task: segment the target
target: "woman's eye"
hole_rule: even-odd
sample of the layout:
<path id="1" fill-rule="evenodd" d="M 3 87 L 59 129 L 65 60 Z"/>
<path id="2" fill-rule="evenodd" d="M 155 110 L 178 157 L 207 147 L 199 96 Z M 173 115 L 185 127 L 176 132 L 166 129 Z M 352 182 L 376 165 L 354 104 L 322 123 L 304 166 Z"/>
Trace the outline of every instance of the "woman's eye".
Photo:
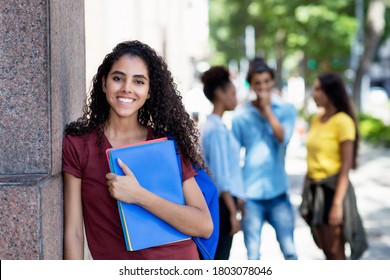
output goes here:
<path id="1" fill-rule="evenodd" d="M 135 80 L 136 84 L 143 85 L 144 83 L 144 81 L 140 80 L 136 80 L 136 82 Z"/>
<path id="2" fill-rule="evenodd" d="M 115 81 L 119 81 L 123 79 L 120 77 L 114 76 L 113 79 Z"/>

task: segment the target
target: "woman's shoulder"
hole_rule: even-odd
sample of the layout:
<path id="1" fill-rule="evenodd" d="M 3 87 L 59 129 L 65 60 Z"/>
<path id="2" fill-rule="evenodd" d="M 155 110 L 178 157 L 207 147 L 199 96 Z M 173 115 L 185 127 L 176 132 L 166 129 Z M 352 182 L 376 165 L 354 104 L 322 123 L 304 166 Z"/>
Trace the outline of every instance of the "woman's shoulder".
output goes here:
<path id="1" fill-rule="evenodd" d="M 208 116 L 206 120 L 202 125 L 204 129 L 212 131 L 217 130 L 223 130 L 224 127 L 224 123 L 223 123 L 221 118 L 213 114 L 212 114 Z"/>
<path id="2" fill-rule="evenodd" d="M 334 116 L 335 118 L 340 119 L 352 119 L 347 113 L 343 112 L 337 112 Z"/>
<path id="3" fill-rule="evenodd" d="M 346 123 L 350 124 L 354 122 L 351 116 L 350 116 L 344 112 L 339 112 L 334 115 L 334 120 L 338 122 L 336 123 Z"/>
<path id="4" fill-rule="evenodd" d="M 97 137 L 97 133 L 96 129 L 84 134 L 79 135 L 73 134 L 66 134 L 63 139 L 64 143 L 70 143 L 75 146 L 84 145 L 87 141 L 87 143 L 92 141 L 95 142 L 96 142 Z"/>
<path id="5" fill-rule="evenodd" d="M 225 136 L 228 132 L 227 128 L 219 125 L 213 124 L 207 124 L 205 123 L 203 127 L 202 125 L 201 132 L 201 138 L 203 142 L 207 141 L 207 143 L 211 139 L 218 140 L 216 139 L 224 138 Z"/>

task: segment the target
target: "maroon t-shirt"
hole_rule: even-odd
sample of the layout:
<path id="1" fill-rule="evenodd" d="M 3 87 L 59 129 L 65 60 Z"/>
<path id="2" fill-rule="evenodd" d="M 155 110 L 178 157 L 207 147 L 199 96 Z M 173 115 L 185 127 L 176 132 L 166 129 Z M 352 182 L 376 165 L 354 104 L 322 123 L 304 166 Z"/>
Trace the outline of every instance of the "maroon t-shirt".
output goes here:
<path id="1" fill-rule="evenodd" d="M 104 259 L 108 260 L 131 259 L 139 260 L 146 259 L 164 259 L 171 260 L 182 259 L 186 260 L 199 259 L 199 256 L 196 245 L 192 239 L 174 243 L 131 252 L 126 251 L 125 243 L 118 210 L 117 201 L 113 198 L 109 194 L 105 176 L 110 171 L 107 159 L 105 154 L 105 150 L 112 147 L 107 138 L 103 138 L 103 154 L 99 154 L 98 147 L 96 143 L 98 134 L 94 131 L 83 136 L 65 136 L 63 142 L 63 171 L 72 175 L 82 180 L 82 194 L 83 212 L 86 235 L 89 248 L 93 259 Z M 184 181 L 192 177 L 196 174 L 189 160 L 182 160 L 182 175 Z M 150 128 L 148 132 L 147 140 L 154 139 L 153 132 Z"/>

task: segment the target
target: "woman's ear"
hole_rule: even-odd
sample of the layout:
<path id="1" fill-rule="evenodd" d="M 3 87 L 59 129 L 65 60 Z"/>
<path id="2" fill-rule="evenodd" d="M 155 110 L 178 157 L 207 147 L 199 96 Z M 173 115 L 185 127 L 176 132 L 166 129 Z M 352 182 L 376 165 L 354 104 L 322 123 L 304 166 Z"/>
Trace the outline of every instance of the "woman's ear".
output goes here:
<path id="1" fill-rule="evenodd" d="M 220 88 L 222 87 L 218 87 L 215 91 L 214 98 L 214 102 L 218 100 L 222 101 L 223 100 L 225 96 L 225 92 Z"/>

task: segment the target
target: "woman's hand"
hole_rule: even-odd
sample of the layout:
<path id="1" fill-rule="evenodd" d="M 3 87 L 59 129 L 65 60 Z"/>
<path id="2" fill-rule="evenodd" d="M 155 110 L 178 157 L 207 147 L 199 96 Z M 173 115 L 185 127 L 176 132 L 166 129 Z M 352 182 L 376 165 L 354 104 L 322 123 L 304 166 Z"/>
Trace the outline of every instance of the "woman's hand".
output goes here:
<path id="1" fill-rule="evenodd" d="M 137 203 L 140 192 L 144 189 L 140 185 L 137 179 L 134 175 L 130 168 L 119 159 L 118 160 L 118 164 L 122 169 L 125 175 L 126 176 L 120 176 L 113 173 L 108 173 L 106 176 L 108 188 L 111 196 L 116 199 L 126 203 Z"/>
<path id="2" fill-rule="evenodd" d="M 230 220 L 231 226 L 230 235 L 233 235 L 241 230 L 241 224 L 240 220 L 237 219 L 237 215 L 236 214 L 232 214 L 231 216 L 230 214 Z"/>
<path id="3" fill-rule="evenodd" d="M 187 235 L 209 238 L 213 230 L 213 225 L 209 210 L 205 201 L 202 193 L 194 178 L 187 179 L 183 184 L 183 191 L 186 205 L 177 204 L 162 198 L 142 187 L 128 166 L 118 159 L 118 163 L 126 176 L 119 176 L 109 172 L 106 176 L 108 188 L 111 196 L 116 199 L 128 203 L 134 203 L 145 209 Z"/>
<path id="4" fill-rule="evenodd" d="M 241 212 L 241 216 L 244 216 L 246 214 L 245 207 L 245 200 L 243 199 L 239 199 L 241 198 L 237 199 L 237 207 L 239 212 Z"/>
<path id="5" fill-rule="evenodd" d="M 342 204 L 338 205 L 337 204 L 333 204 L 330 210 L 329 215 L 329 224 L 335 226 L 341 225 L 343 222 L 343 209 Z"/>

